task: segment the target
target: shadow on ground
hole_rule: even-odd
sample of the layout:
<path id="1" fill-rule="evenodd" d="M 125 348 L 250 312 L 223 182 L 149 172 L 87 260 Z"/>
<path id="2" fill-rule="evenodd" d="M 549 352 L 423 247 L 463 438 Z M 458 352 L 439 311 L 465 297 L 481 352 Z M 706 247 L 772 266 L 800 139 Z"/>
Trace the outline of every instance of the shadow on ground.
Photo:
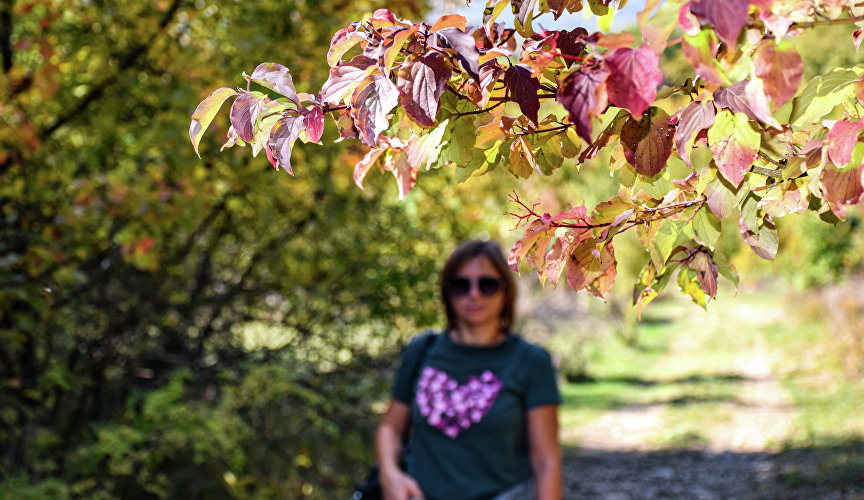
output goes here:
<path id="1" fill-rule="evenodd" d="M 864 441 L 818 447 L 792 448 L 779 453 L 713 452 L 698 450 L 679 450 L 616 452 L 568 447 L 563 448 L 565 499 L 644 500 L 662 499 L 809 500 L 864 500 Z"/>

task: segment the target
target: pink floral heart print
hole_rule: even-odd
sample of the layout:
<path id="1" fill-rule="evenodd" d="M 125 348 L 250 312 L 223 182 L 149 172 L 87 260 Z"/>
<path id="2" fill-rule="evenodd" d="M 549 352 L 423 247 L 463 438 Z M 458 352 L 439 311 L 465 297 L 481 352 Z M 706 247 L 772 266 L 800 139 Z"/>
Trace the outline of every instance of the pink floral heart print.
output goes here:
<path id="1" fill-rule="evenodd" d="M 502 386 L 501 380 L 492 372 L 488 370 L 477 376 L 471 376 L 466 383 L 461 385 L 443 371 L 427 366 L 419 378 L 416 399 L 420 412 L 427 420 L 429 424 L 451 438 L 455 438 L 464 430 L 481 421 L 493 405 Z"/>

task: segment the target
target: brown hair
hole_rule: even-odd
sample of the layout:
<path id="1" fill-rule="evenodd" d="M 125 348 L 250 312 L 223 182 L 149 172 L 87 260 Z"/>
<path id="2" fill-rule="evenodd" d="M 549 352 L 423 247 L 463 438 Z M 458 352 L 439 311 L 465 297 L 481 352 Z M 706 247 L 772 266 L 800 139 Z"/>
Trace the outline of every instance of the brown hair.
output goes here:
<path id="1" fill-rule="evenodd" d="M 457 328 L 457 317 L 451 302 L 450 284 L 458 272 L 468 260 L 481 256 L 487 258 L 500 275 L 506 284 L 504 288 L 505 300 L 501 315 L 501 331 L 507 334 L 512 327 L 515 315 L 516 297 L 516 284 L 512 273 L 503 255 L 500 245 L 494 241 L 471 240 L 462 243 L 451 255 L 445 265 L 441 275 L 440 287 L 442 300 L 447 317 L 449 329 Z"/>

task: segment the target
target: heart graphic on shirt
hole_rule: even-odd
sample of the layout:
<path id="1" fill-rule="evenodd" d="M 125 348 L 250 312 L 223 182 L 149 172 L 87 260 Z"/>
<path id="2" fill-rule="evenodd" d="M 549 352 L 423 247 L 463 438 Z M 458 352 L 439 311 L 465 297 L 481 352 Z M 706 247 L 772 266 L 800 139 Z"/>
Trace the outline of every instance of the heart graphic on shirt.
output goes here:
<path id="1" fill-rule="evenodd" d="M 460 384 L 446 373 L 433 367 L 426 366 L 419 379 L 416 400 L 420 412 L 427 420 L 429 424 L 451 438 L 455 438 L 464 430 L 481 421 L 493 405 L 502 386 L 501 380 L 492 372 L 488 370 L 477 376 L 471 376 L 465 384 Z"/>

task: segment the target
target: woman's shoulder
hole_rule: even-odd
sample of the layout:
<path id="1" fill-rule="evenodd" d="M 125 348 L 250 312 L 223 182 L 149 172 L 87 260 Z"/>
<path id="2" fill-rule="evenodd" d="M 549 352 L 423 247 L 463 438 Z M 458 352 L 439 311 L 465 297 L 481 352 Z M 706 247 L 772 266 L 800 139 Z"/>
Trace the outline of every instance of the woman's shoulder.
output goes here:
<path id="1" fill-rule="evenodd" d="M 407 356 L 411 357 L 416 356 L 423 352 L 435 339 L 440 332 L 433 329 L 428 329 L 413 336 L 403 350 L 403 356 Z"/>

